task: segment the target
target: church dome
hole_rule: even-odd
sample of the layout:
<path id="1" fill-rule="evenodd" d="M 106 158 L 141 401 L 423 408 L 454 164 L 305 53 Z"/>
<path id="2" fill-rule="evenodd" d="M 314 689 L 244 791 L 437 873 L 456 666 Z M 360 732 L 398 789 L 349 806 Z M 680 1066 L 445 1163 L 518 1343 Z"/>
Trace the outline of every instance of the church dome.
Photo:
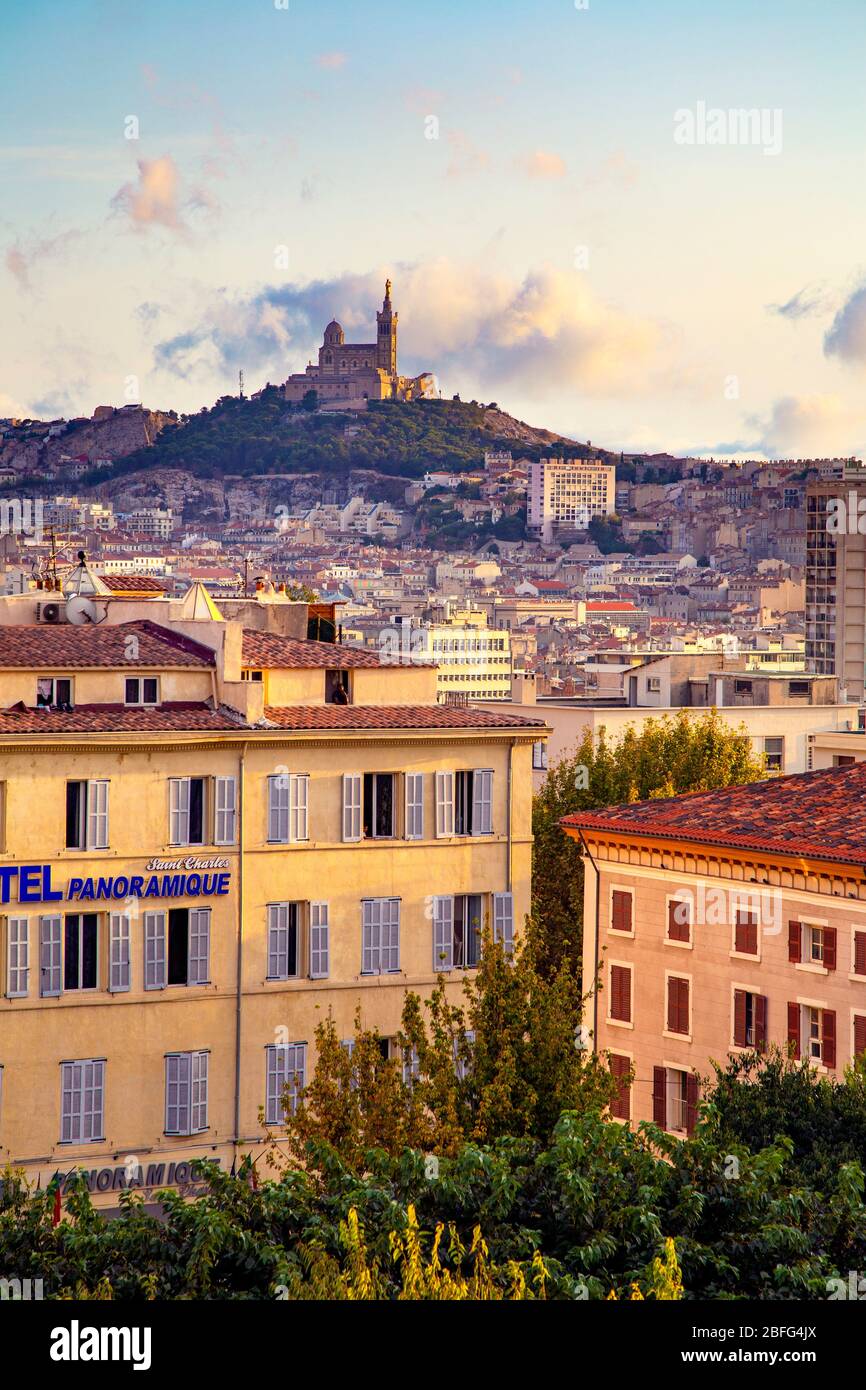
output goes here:
<path id="1" fill-rule="evenodd" d="M 332 320 L 327 326 L 325 330 L 325 342 L 342 344 L 344 341 L 344 331 L 341 325 L 336 320 Z"/>

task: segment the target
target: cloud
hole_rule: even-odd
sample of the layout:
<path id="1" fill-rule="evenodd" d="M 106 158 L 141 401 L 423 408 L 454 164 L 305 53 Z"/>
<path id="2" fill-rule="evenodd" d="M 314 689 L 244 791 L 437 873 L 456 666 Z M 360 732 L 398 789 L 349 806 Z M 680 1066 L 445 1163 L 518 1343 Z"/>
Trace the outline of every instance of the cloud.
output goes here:
<path id="1" fill-rule="evenodd" d="M 439 111 L 445 99 L 444 93 L 440 90 L 420 86 L 416 86 L 403 91 L 403 101 L 408 110 L 424 116 Z"/>
<path id="2" fill-rule="evenodd" d="M 20 402 L 3 391 L 0 391 L 0 418 L 28 418 L 28 414 Z"/>
<path id="3" fill-rule="evenodd" d="M 832 324 L 824 339 L 824 351 L 826 356 L 836 356 L 849 363 L 858 364 L 866 364 L 866 284 L 863 284 L 851 294 L 841 309 L 837 312 Z"/>
<path id="4" fill-rule="evenodd" d="M 133 227 L 140 231 L 150 226 L 159 225 L 179 233 L 188 231 L 179 212 L 179 174 L 173 159 L 168 154 L 153 160 L 138 160 L 138 179 L 123 186 L 112 199 L 112 207 L 129 218 Z"/>
<path id="5" fill-rule="evenodd" d="M 621 150 L 615 150 L 591 170 L 585 181 L 586 186 L 591 187 L 610 185 L 628 190 L 633 188 L 637 183 L 640 175 L 640 166 Z"/>
<path id="6" fill-rule="evenodd" d="M 223 378 L 241 366 L 278 381 L 302 367 L 321 342 L 322 327 L 334 316 L 341 320 L 349 340 L 371 340 L 386 273 L 392 274 L 400 320 L 400 359 L 403 372 L 435 371 L 463 394 L 511 388 L 523 396 L 548 397 L 564 389 L 583 395 L 600 395 L 620 389 L 655 389 L 668 361 L 670 344 L 661 325 L 628 314 L 592 296 L 584 276 L 544 268 L 529 273 L 521 282 L 443 259 L 421 265 L 405 266 L 307 284 L 268 288 L 249 298 L 232 298 L 224 294 L 210 306 L 197 326 L 156 346 L 156 365 L 174 375 L 202 381 L 211 371 Z"/>
<path id="7" fill-rule="evenodd" d="M 331 51 L 318 54 L 315 60 L 318 67 L 327 70 L 338 70 L 343 68 L 346 64 L 348 60 L 347 53 L 340 51 Z"/>
<path id="8" fill-rule="evenodd" d="M 80 231 L 70 230 L 49 238 L 33 238 L 27 243 L 20 238 L 5 252 L 5 266 L 23 291 L 31 291 L 33 287 L 31 278 L 33 270 L 37 267 L 41 268 L 52 260 L 62 256 L 73 241 L 82 235 Z"/>
<path id="9" fill-rule="evenodd" d="M 564 177 L 566 173 L 566 166 L 564 160 L 558 155 L 552 152 L 542 150 L 538 150 L 517 161 L 519 167 L 532 179 L 556 179 Z"/>
<path id="10" fill-rule="evenodd" d="M 866 439 L 866 413 L 854 409 L 835 394 L 807 394 L 782 397 L 773 404 L 769 417 L 762 419 L 756 416 L 749 417 L 748 423 L 755 431 L 754 436 L 739 441 L 715 446 L 714 452 L 729 454 L 760 453 L 770 458 L 815 458 L 848 457 L 860 452 Z"/>
<path id="11" fill-rule="evenodd" d="M 822 287 L 812 287 L 806 286 L 799 290 L 788 300 L 783 303 L 771 303 L 766 306 L 766 312 L 794 321 L 824 312 L 829 304 Z"/>
<path id="12" fill-rule="evenodd" d="M 460 129 L 454 129 L 447 132 L 446 138 L 451 149 L 451 155 L 446 172 L 448 177 L 456 178 L 478 174 L 489 167 L 489 154 L 475 146 L 466 132 Z"/>

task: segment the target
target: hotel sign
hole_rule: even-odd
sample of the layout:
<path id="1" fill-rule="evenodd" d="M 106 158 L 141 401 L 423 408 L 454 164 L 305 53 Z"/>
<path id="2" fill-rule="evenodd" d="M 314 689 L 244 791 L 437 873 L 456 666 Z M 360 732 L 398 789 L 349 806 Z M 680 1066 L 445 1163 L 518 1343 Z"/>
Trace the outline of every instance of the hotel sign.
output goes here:
<path id="1" fill-rule="evenodd" d="M 87 902 L 136 899 L 224 896 L 230 892 L 231 875 L 227 858 L 186 857 L 178 860 L 150 859 L 141 874 L 77 877 L 69 877 L 65 890 L 53 884 L 51 864 L 0 865 L 0 903 L 39 904 L 64 901 Z"/>

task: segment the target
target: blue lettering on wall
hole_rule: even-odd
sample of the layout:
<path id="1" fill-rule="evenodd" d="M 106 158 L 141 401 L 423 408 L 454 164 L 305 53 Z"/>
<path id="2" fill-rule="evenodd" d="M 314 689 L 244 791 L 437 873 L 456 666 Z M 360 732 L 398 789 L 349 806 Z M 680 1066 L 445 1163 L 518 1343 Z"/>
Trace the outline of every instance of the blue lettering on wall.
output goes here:
<path id="1" fill-rule="evenodd" d="M 7 904 L 13 900 L 13 890 L 17 879 L 17 900 L 22 903 L 56 902 L 64 899 L 74 901 L 158 897 L 193 897 L 226 896 L 230 893 L 231 872 L 154 873 L 149 875 L 82 877 L 70 877 L 65 893 L 52 885 L 52 866 L 27 864 L 19 866 L 0 866 L 0 903 Z M 195 861 L 212 865 L 215 861 Z"/>

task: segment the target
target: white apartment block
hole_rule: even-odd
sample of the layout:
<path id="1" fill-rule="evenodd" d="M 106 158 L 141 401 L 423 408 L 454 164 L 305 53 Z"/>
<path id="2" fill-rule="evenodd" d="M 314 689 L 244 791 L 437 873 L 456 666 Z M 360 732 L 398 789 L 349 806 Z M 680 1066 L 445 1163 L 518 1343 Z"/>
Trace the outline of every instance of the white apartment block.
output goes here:
<path id="1" fill-rule="evenodd" d="M 547 458 L 530 462 L 529 473 L 528 528 L 541 534 L 543 539 L 552 539 L 557 531 L 581 531 L 586 529 L 590 520 L 596 517 L 605 517 L 614 514 L 616 487 L 615 466 L 586 460 L 558 458 Z"/>

